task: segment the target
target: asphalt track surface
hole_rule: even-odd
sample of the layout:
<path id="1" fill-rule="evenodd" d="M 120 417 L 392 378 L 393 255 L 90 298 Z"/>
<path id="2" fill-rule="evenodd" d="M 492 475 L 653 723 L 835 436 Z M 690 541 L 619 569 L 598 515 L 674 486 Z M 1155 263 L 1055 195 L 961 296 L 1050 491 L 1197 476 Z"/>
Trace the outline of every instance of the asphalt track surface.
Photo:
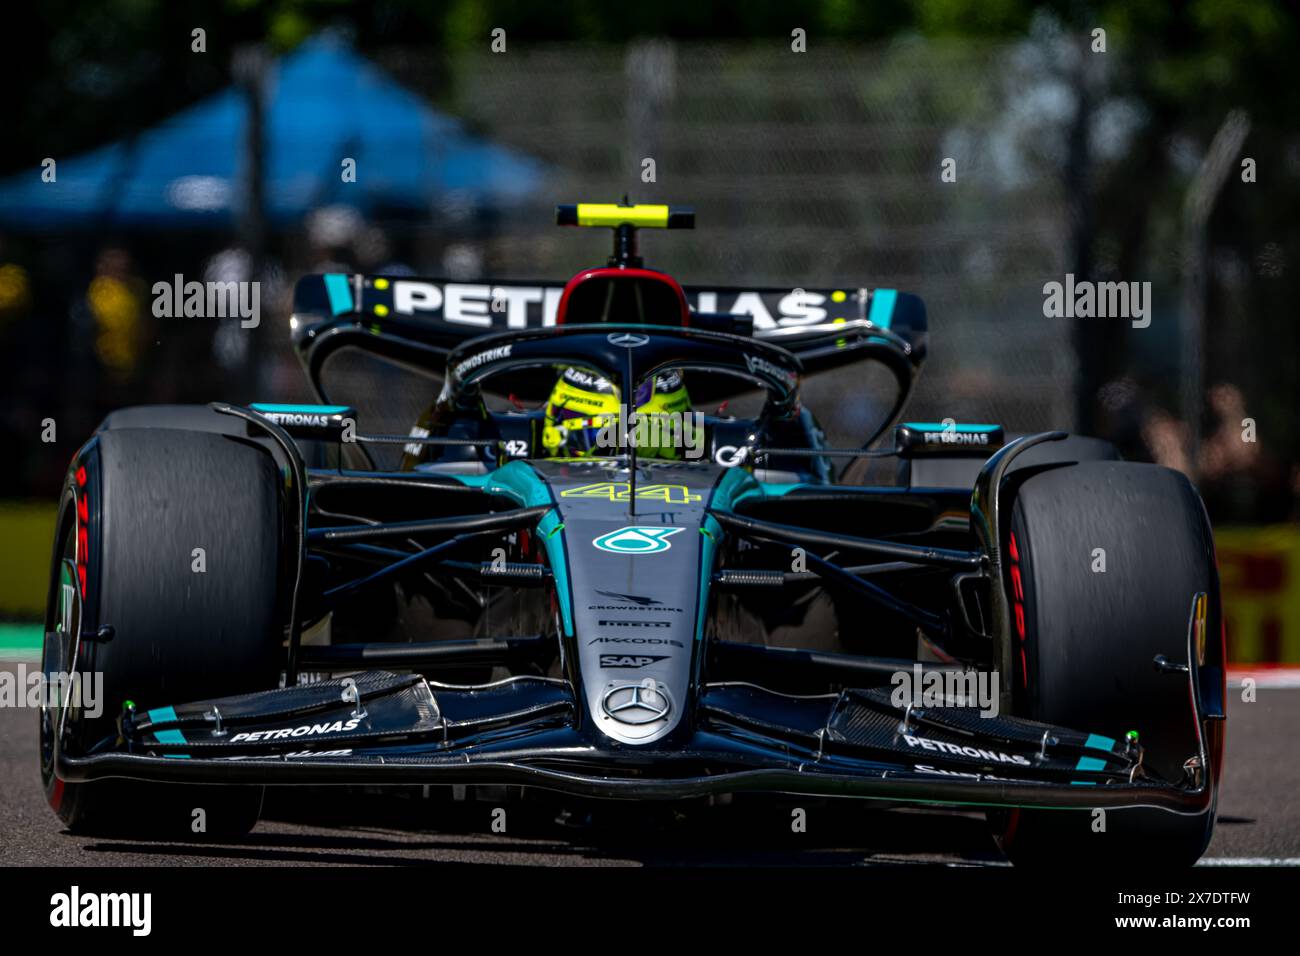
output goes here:
<path id="1" fill-rule="evenodd" d="M 879 808 L 857 801 L 753 800 L 717 805 L 564 804 L 563 798 L 541 795 L 521 800 L 502 793 L 469 794 L 459 801 L 448 789 L 360 792 L 338 788 L 269 790 L 262 821 L 251 835 L 238 843 L 167 843 L 79 837 L 69 834 L 47 807 L 38 780 L 36 714 L 28 708 L 0 708 L 0 866 L 301 865 L 369 865 L 482 864 L 624 866 L 656 865 L 831 866 L 931 864 L 1003 865 L 980 814 Z M 1300 862 L 1300 689 L 1260 689 L 1255 703 L 1242 703 L 1240 691 L 1230 692 L 1227 756 L 1218 827 L 1203 866 Z M 806 808 L 807 832 L 792 833 L 792 807 Z M 494 808 L 504 807 L 506 833 L 493 831 Z"/>

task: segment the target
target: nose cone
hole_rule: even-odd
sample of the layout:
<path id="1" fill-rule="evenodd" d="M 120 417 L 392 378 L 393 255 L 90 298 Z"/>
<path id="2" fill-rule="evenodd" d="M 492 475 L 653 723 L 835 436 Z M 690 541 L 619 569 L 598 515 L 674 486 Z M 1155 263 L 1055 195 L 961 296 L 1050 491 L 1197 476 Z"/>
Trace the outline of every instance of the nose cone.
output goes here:
<path id="1" fill-rule="evenodd" d="M 700 602 L 707 599 L 701 588 L 701 565 L 707 504 L 721 469 L 709 464 L 643 463 L 638 470 L 634 510 L 627 468 L 613 461 L 539 462 L 535 466 L 550 484 L 563 523 L 576 648 L 586 708 L 599 732 L 624 744 L 645 744 L 661 738 L 676 728 L 688 711 Z"/>

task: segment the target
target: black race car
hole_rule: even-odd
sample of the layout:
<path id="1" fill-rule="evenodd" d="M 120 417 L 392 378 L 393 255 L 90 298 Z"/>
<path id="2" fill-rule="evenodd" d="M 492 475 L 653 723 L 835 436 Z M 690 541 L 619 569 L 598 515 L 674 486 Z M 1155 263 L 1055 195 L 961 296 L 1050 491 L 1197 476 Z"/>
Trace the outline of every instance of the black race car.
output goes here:
<path id="1" fill-rule="evenodd" d="M 251 828 L 266 784 L 521 785 L 595 798 L 674 800 L 750 790 L 982 808 L 1011 859 L 1195 861 L 1212 834 L 1224 728 L 1224 638 L 1211 531 L 1198 495 L 1181 473 L 1120 459 L 1109 443 L 1056 432 L 1007 439 L 1000 426 L 897 421 L 927 349 L 926 310 L 918 297 L 885 289 L 690 289 L 640 263 L 637 228 L 693 226 L 693 213 L 672 206 L 561 205 L 560 224 L 611 226 L 616 241 L 610 261 L 559 284 L 326 275 L 304 277 L 296 289 L 293 340 L 321 404 L 133 407 L 112 413 L 71 462 L 52 561 L 43 663 L 46 674 L 102 674 L 108 706 L 98 715 L 70 700 L 40 713 L 42 775 L 52 808 L 71 829 L 191 833 L 191 807 L 204 806 L 209 833 Z M 839 409 L 863 426 L 861 447 L 833 448 L 799 394 L 805 376 L 850 365 L 862 388 Z M 617 397 L 655 393 L 671 377 L 689 387 L 690 411 L 629 410 Z M 646 443 L 636 426 L 664 419 L 673 440 Z M 556 410 L 557 380 L 579 389 Z"/>

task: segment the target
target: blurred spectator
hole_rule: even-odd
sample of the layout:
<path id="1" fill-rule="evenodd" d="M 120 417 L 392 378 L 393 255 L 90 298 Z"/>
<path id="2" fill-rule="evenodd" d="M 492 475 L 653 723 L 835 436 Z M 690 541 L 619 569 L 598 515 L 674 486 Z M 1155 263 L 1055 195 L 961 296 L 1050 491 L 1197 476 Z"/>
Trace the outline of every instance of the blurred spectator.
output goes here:
<path id="1" fill-rule="evenodd" d="M 1214 522 L 1265 523 L 1284 520 L 1300 503 L 1300 468 L 1293 478 L 1248 421 L 1247 403 L 1239 387 L 1229 383 L 1215 384 L 1205 395 L 1209 417 L 1195 461 L 1192 456 L 1192 432 L 1188 423 L 1150 400 L 1148 390 L 1126 376 L 1108 383 L 1098 391 L 1099 434 L 1115 443 L 1126 459 L 1145 459 L 1182 472 L 1195 482 Z"/>
<path id="2" fill-rule="evenodd" d="M 1195 481 L 1213 521 L 1227 523 L 1267 523 L 1285 520 L 1294 509 L 1293 486 L 1295 481 L 1284 464 L 1273 455 L 1250 423 L 1245 399 L 1239 387 L 1223 382 L 1212 387 L 1205 395 L 1211 419 L 1200 446 L 1196 463 L 1190 458 L 1191 434 L 1187 423 L 1160 408 L 1152 407 L 1143 420 L 1142 437 L 1153 462 L 1184 472 Z"/>
<path id="3" fill-rule="evenodd" d="M 247 361 L 250 348 L 251 337 L 238 321 L 227 320 L 214 323 L 212 347 L 212 354 L 218 366 L 225 371 L 233 372 L 242 369 Z M 229 283 L 243 283 L 253 280 L 253 258 L 247 250 L 238 246 L 232 246 L 219 251 L 207 261 L 203 275 L 204 282 Z"/>
<path id="4" fill-rule="evenodd" d="M 307 218 L 307 229 L 313 264 L 310 271 L 319 273 L 330 272 L 356 272 L 355 244 L 363 229 L 364 223 L 362 216 L 354 207 L 335 205 L 320 208 L 312 212 Z"/>
<path id="5" fill-rule="evenodd" d="M 1257 425 L 1250 423 L 1245 398 L 1237 386 L 1224 382 L 1212 387 L 1206 395 L 1212 419 L 1201 447 L 1198 464 L 1200 489 L 1212 517 L 1221 520 L 1245 522 L 1256 521 L 1272 522 L 1285 520 L 1292 509 L 1289 469 L 1273 455 L 1258 433 Z"/>
<path id="6" fill-rule="evenodd" d="M 133 273 L 131 255 L 121 246 L 108 246 L 99 253 L 95 266 L 95 274 L 88 287 L 84 305 L 93 325 L 94 352 L 101 366 L 115 382 L 125 382 L 133 378 L 139 364 L 146 331 L 143 326 L 146 298 L 145 282 Z"/>
<path id="7" fill-rule="evenodd" d="M 1247 471 L 1253 468 L 1260 459 L 1261 447 L 1257 440 L 1245 440 L 1245 428 L 1247 416 L 1245 399 L 1240 390 L 1232 384 L 1220 384 L 1211 388 L 1206 396 L 1213 421 L 1202 446 L 1199 464 L 1202 476 L 1215 480 L 1233 471 Z"/>
<path id="8" fill-rule="evenodd" d="M 1154 408 L 1148 414 L 1142 428 L 1142 435 L 1153 461 L 1159 464 L 1182 472 L 1194 480 L 1196 476 L 1187 450 L 1190 445 L 1190 431 L 1186 423 L 1160 408 Z"/>
<path id="9" fill-rule="evenodd" d="M 32 299 L 30 278 L 26 269 L 18 263 L 8 261 L 4 238 L 0 235 L 0 334 L 6 330 L 30 309 Z"/>
<path id="10" fill-rule="evenodd" d="M 1099 389 L 1096 396 L 1096 430 L 1098 435 L 1114 443 L 1124 457 L 1133 460 L 1149 460 L 1151 456 L 1151 445 L 1145 433 L 1148 416 L 1147 404 L 1143 389 L 1134 378 L 1126 375 L 1108 382 Z"/>
<path id="11" fill-rule="evenodd" d="M 391 276 L 414 276 L 416 271 L 408 264 L 394 257 L 392 240 L 384 229 L 376 225 L 370 225 L 358 237 L 355 245 L 358 265 L 361 271 L 367 274 Z"/>

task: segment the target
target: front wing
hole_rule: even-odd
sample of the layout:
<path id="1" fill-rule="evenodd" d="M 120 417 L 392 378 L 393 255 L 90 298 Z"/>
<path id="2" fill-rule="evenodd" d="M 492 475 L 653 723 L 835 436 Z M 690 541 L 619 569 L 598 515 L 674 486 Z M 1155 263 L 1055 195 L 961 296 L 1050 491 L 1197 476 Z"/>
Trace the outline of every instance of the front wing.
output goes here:
<path id="1" fill-rule="evenodd" d="M 649 746 L 622 746 L 594 730 L 567 680 L 526 676 L 478 686 L 443 685 L 416 675 L 374 670 L 302 686 L 124 714 L 116 748 L 86 756 L 57 755 L 59 777 L 75 782 L 118 777 L 164 782 L 276 784 L 515 784 L 598 798 L 679 799 L 726 792 L 763 791 L 948 804 L 1079 808 L 1147 806 L 1184 814 L 1204 813 L 1212 800 L 1203 718 L 1193 691 L 1201 750 L 1183 782 L 1165 782 L 1143 774 L 1140 749 L 1125 741 L 1010 717 L 983 717 L 970 707 L 895 705 L 889 689 L 846 689 L 834 695 L 790 696 L 738 681 L 702 685 L 690 728 Z"/>

